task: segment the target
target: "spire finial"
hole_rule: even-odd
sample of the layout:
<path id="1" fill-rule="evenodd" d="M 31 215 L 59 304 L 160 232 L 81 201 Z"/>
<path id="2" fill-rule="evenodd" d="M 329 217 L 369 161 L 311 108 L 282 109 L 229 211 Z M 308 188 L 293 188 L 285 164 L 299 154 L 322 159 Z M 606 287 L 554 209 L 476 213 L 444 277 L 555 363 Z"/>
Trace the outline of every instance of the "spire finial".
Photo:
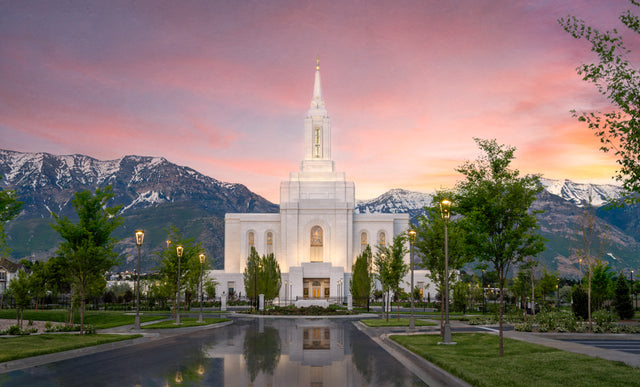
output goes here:
<path id="1" fill-rule="evenodd" d="M 317 54 L 316 61 L 316 70 L 319 70 L 320 66 L 319 67 L 320 60 L 319 62 L 319 57 Z"/>

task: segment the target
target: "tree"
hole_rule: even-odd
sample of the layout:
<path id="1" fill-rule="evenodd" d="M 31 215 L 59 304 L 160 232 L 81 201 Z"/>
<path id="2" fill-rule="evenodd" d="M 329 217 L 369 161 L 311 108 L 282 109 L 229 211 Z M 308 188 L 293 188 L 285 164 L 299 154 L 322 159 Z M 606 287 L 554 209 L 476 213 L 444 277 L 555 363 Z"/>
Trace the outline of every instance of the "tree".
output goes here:
<path id="1" fill-rule="evenodd" d="M 350 283 L 350 290 L 354 300 L 358 304 L 364 307 L 364 301 L 369 299 L 372 288 L 372 277 L 371 273 L 372 253 L 371 248 L 368 244 L 359 256 L 358 255 L 352 269 L 352 279 Z"/>
<path id="2" fill-rule="evenodd" d="M 258 273 L 260 270 L 260 257 L 256 249 L 252 245 L 251 249 L 250 254 L 247 260 L 247 264 L 244 270 L 243 274 L 244 286 L 246 295 L 254 300 L 254 303 L 256 310 L 258 306 L 257 304 L 258 290 Z"/>
<path id="3" fill-rule="evenodd" d="M 19 213 L 23 203 L 17 200 L 14 190 L 0 190 L 0 256 L 7 256 L 10 252 L 10 251 L 6 243 L 6 236 L 4 226 L 6 223 L 16 217 Z M 0 180 L 3 178 L 0 175 Z"/>
<path id="4" fill-rule="evenodd" d="M 634 315 L 634 311 L 631 298 L 629 286 L 622 272 L 616 281 L 615 294 L 613 305 L 614 309 L 621 319 L 631 319 Z"/>
<path id="5" fill-rule="evenodd" d="M 459 281 L 452 286 L 453 294 L 453 307 L 454 311 L 466 313 L 466 309 L 467 303 L 469 298 L 470 288 L 469 284 L 461 281 Z"/>
<path id="6" fill-rule="evenodd" d="M 587 272 L 587 319 L 589 323 L 589 329 L 592 330 L 592 323 L 591 314 L 593 310 L 592 305 L 592 285 L 594 268 L 602 255 L 603 255 L 607 245 L 607 229 L 598 226 L 596 219 L 595 212 L 592 205 L 592 197 L 590 191 L 588 197 L 588 202 L 583 211 L 579 223 L 578 235 L 579 239 L 579 247 L 573 251 L 578 258 L 581 264 L 586 266 Z"/>
<path id="7" fill-rule="evenodd" d="M 454 201 L 458 203 L 458 211 L 465 217 L 464 226 L 467 232 L 467 242 L 474 254 L 479 260 L 492 263 L 498 274 L 498 283 L 500 291 L 499 318 L 500 356 L 504 356 L 503 345 L 503 318 L 505 278 L 512 264 L 522 262 L 526 256 L 534 256 L 544 250 L 543 238 L 536 233 L 538 226 L 534 211 L 529 210 L 536 198 L 536 194 L 542 190 L 538 176 L 528 175 L 521 177 L 518 170 L 510 169 L 509 166 L 514 157 L 515 148 L 500 145 L 494 140 L 474 139 L 484 154 L 474 162 L 468 161 L 456 170 L 466 177 L 457 187 L 458 191 Z"/>
<path id="8" fill-rule="evenodd" d="M 591 304 L 595 311 L 603 308 L 605 301 L 613 297 L 613 279 L 614 275 L 609 264 L 601 260 L 597 260 L 593 267 L 592 274 L 593 277 L 591 281 L 591 292 L 595 302 Z"/>
<path id="9" fill-rule="evenodd" d="M 87 190 L 75 194 L 72 203 L 78 217 L 78 222 L 74 223 L 67 218 L 53 214 L 56 224 L 51 225 L 60 235 L 63 240 L 58 247 L 57 254 L 66 261 L 68 273 L 74 287 L 79 292 L 81 312 L 81 334 L 84 334 L 84 325 L 85 303 L 89 287 L 117 263 L 117 254 L 113 250 L 116 240 L 110 236 L 114 230 L 122 224 L 123 219 L 116 215 L 122 206 L 107 207 L 108 202 L 114 195 L 110 186 L 103 189 L 97 188 L 94 194 Z"/>
<path id="10" fill-rule="evenodd" d="M 272 300 L 278 296 L 281 288 L 281 273 L 279 265 L 273 254 L 267 254 L 266 256 L 262 256 L 261 261 L 259 275 L 259 287 L 266 300 Z"/>
<path id="11" fill-rule="evenodd" d="M 214 299 L 215 302 L 216 292 L 216 287 L 218 283 L 216 280 L 212 279 L 207 279 L 209 280 L 204 281 L 203 287 L 206 295 L 208 299 Z"/>
<path id="12" fill-rule="evenodd" d="M 542 303 L 544 306 L 545 298 L 548 294 L 550 296 L 553 292 L 557 291 L 558 280 L 559 280 L 557 272 L 553 272 L 549 271 L 545 268 L 543 268 L 543 272 L 541 277 L 539 281 L 539 286 L 540 292 L 542 296 Z"/>
<path id="13" fill-rule="evenodd" d="M 178 294 L 184 291 L 185 297 L 180 300 L 189 306 L 190 302 L 189 297 L 197 292 L 200 282 L 200 265 L 199 255 L 204 252 L 200 242 L 196 243 L 193 238 L 188 238 L 183 235 L 177 227 L 173 226 L 167 230 L 167 240 L 172 241 L 163 250 L 157 253 L 160 259 L 160 266 L 159 271 L 165 283 L 171 290 L 171 294 L 175 296 L 175 305 L 177 308 L 178 298 Z M 180 289 L 178 289 L 178 263 L 177 246 L 183 246 L 183 254 L 180 260 Z M 205 260 L 203 266 L 203 270 L 208 270 L 211 260 Z"/>
<path id="14" fill-rule="evenodd" d="M 388 321 L 389 315 L 390 296 L 391 292 L 397 292 L 401 281 L 410 268 L 404 262 L 404 258 L 408 251 L 406 245 L 406 234 L 402 233 L 395 236 L 391 245 L 387 246 L 379 245 L 377 251 L 375 258 L 375 262 L 378 272 L 377 276 L 381 284 L 383 292 L 385 295 L 385 301 L 386 316 Z"/>
<path id="15" fill-rule="evenodd" d="M 444 262 L 444 221 L 441 215 L 440 204 L 444 199 L 449 199 L 455 196 L 452 191 L 437 191 L 432 197 L 432 205 L 425 208 L 425 214 L 417 218 L 418 224 L 414 228 L 416 232 L 416 240 L 414 246 L 421 261 L 421 266 L 429 271 L 428 276 L 436 286 L 436 292 L 444 294 L 445 267 Z M 465 234 L 460 224 L 462 218 L 451 217 L 447 224 L 448 230 L 448 263 L 449 269 L 448 280 L 451 285 L 456 281 L 456 272 L 464 266 L 469 260 L 464 240 Z M 444 304 L 441 303 L 441 314 L 440 319 L 441 335 L 444 335 Z M 450 210 L 452 215 L 456 213 L 455 202 Z"/>
<path id="16" fill-rule="evenodd" d="M 574 16 L 568 16 L 558 20 L 559 24 L 576 39 L 585 39 L 592 45 L 591 49 L 598 57 L 598 62 L 579 65 L 576 70 L 582 79 L 595 85 L 599 93 L 605 96 L 614 108 L 606 114 L 598 111 L 594 112 L 573 113 L 582 122 L 586 122 L 591 130 L 600 138 L 602 151 L 607 152 L 613 151 L 620 167 L 615 177 L 623 183 L 623 188 L 630 192 L 640 194 L 640 71 L 629 62 L 628 56 L 630 52 L 623 43 L 622 34 L 615 29 L 603 32 L 588 25 L 585 21 Z M 618 16 L 623 25 L 636 34 L 640 34 L 640 19 L 629 10 Z M 639 195 L 630 195 L 627 202 L 636 202 L 640 199 Z M 637 0 L 630 0 L 635 7 L 640 5 Z"/>
<path id="17" fill-rule="evenodd" d="M 589 319 L 590 314 L 588 310 L 589 305 L 588 300 L 588 295 L 585 291 L 583 285 L 576 285 L 572 293 L 572 309 L 575 316 L 583 319 L 584 320 Z"/>
<path id="18" fill-rule="evenodd" d="M 29 275 L 23 270 L 18 270 L 18 276 L 11 279 L 8 289 L 15 300 L 16 307 L 17 325 L 22 330 L 23 314 L 23 309 L 29 307 L 31 302 L 30 287 L 30 280 Z"/>
<path id="19" fill-rule="evenodd" d="M 260 257 L 255 247 L 252 247 L 243 275 L 246 295 L 255 299 L 255 304 L 257 309 L 258 303 L 257 298 L 259 294 L 263 294 L 266 300 L 272 300 L 278 296 L 281 288 L 281 273 L 279 265 L 273 253 Z"/>

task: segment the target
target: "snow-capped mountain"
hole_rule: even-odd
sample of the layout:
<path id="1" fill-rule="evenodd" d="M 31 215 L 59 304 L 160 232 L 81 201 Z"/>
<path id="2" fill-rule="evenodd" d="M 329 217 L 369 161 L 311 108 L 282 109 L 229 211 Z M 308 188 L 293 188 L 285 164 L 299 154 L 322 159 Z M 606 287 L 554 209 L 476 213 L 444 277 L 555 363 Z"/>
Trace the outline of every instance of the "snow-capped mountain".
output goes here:
<path id="1" fill-rule="evenodd" d="M 393 189 L 376 198 L 368 200 L 357 200 L 355 213 L 410 213 L 412 217 L 419 215 L 424 207 L 431 204 L 431 194 L 405 190 L 403 189 Z"/>
<path id="2" fill-rule="evenodd" d="M 600 207 L 612 199 L 619 198 L 624 192 L 621 186 L 610 184 L 577 183 L 567 179 L 563 180 L 555 180 L 542 178 L 541 183 L 545 191 L 550 194 L 581 207 L 589 203 L 594 207 Z M 393 189 L 375 198 L 368 200 L 357 200 L 355 213 L 410 213 L 412 217 L 419 215 L 425 206 L 430 206 L 432 199 L 432 193 L 425 193 L 400 189 Z"/>
<path id="3" fill-rule="evenodd" d="M 116 160 L 102 161 L 83 155 L 72 155 L 58 156 L 45 153 L 24 153 L 4 150 L 0 150 L 0 176 L 4 177 L 0 182 L 0 188 L 15 190 L 18 196 L 24 203 L 22 216 L 31 217 L 35 216 L 46 217 L 51 213 L 67 215 L 70 211 L 70 200 L 75 192 L 87 189 L 91 190 L 113 184 L 114 204 L 123 206 L 122 213 L 137 209 L 168 203 L 195 201 L 207 212 L 221 216 L 226 212 L 244 212 L 248 211 L 267 212 L 276 211 L 278 207 L 250 191 L 244 185 L 226 183 L 201 174 L 190 168 L 176 165 L 160 157 L 126 156 Z"/>
<path id="4" fill-rule="evenodd" d="M 542 178 L 541 183 L 546 191 L 554 195 L 558 196 L 579 206 L 587 205 L 591 200 L 591 205 L 598 208 L 613 199 L 620 198 L 624 191 L 621 186 L 610 184 L 577 183 L 567 179 L 563 180 L 554 180 Z"/>
<path id="5" fill-rule="evenodd" d="M 224 214 L 228 212 L 277 212 L 279 207 L 247 189 L 244 185 L 227 183 L 205 176 L 190 168 L 176 165 L 161 157 L 126 156 L 117 160 L 103 161 L 81 155 L 58 156 L 45 153 L 23 153 L 0 149 L 0 189 L 11 189 L 16 191 L 18 199 L 24 203 L 21 214 L 7 225 L 7 243 L 12 250 L 11 257 L 17 259 L 28 257 L 44 261 L 53 255 L 59 242 L 59 237 L 49 226 L 53 221 L 50 213 L 75 218 L 75 212 L 70 202 L 76 192 L 113 185 L 114 197 L 110 205 L 122 205 L 121 213 L 125 221 L 122 227 L 117 229 L 114 236 L 121 240 L 117 248 L 123 254 L 124 260 L 122 267 L 129 268 L 134 255 L 133 231 L 141 227 L 149 234 L 145 239 L 145 249 L 156 250 L 162 248 L 168 227 L 176 226 L 187 236 L 200 241 L 217 268 L 221 268 L 222 264 L 224 233 Z M 153 269 L 153 254 L 149 254 L 143 261 L 143 269 Z"/>

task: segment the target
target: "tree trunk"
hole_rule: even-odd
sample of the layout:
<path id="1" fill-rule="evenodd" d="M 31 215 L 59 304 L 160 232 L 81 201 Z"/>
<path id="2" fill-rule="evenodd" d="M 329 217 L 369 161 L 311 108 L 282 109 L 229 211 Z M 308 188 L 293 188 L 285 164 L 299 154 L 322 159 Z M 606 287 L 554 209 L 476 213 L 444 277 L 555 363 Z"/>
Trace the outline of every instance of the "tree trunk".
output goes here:
<path id="1" fill-rule="evenodd" d="M 81 309 L 80 311 L 81 315 L 80 334 L 81 335 L 85 334 L 84 333 L 84 324 L 85 304 L 85 297 L 86 291 L 85 287 L 82 288 L 81 297 Z"/>

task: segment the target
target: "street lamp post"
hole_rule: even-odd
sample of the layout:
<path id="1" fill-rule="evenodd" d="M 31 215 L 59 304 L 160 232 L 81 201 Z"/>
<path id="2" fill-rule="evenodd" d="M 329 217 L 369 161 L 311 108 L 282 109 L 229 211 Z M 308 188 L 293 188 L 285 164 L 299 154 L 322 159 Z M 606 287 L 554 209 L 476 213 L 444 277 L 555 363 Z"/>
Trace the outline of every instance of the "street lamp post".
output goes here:
<path id="1" fill-rule="evenodd" d="M 412 228 L 408 233 L 409 237 L 410 247 L 410 266 L 411 274 L 410 297 L 410 306 L 411 312 L 410 316 L 409 329 L 411 330 L 415 329 L 414 312 L 414 273 L 413 250 L 413 246 L 415 241 L 416 235 L 416 231 Z"/>
<path id="2" fill-rule="evenodd" d="M 389 295 L 387 291 L 385 295 L 384 289 L 385 291 L 385 286 L 381 278 L 381 282 L 383 294 L 383 299 L 382 306 L 383 304 L 382 316 L 386 315 L 385 314 L 389 309 L 388 305 L 387 305 L 389 297 Z M 385 253 L 381 253 L 380 257 L 383 264 L 386 268 L 386 255 Z M 379 274 L 382 274 L 382 271 L 380 269 Z"/>
<path id="3" fill-rule="evenodd" d="M 633 306 L 634 311 L 636 306 L 635 303 L 635 294 L 634 287 L 633 276 L 634 270 L 631 270 L 631 283 L 630 285 L 631 287 L 632 296 Z"/>
<path id="4" fill-rule="evenodd" d="M 441 215 L 444 221 L 444 233 L 445 241 L 444 245 L 445 257 L 445 269 L 444 273 L 445 289 L 444 295 L 445 309 L 445 319 L 443 340 L 442 344 L 448 345 L 457 344 L 452 341 L 451 328 L 449 322 L 449 280 L 448 257 L 448 231 L 447 224 L 450 218 L 450 210 L 452 202 L 446 199 L 445 199 L 440 202 Z"/>
<path id="5" fill-rule="evenodd" d="M 482 302 L 483 314 L 485 314 L 485 308 L 486 310 L 485 302 L 485 298 L 484 281 L 484 277 L 485 269 L 482 269 L 482 298 L 483 298 Z"/>
<path id="6" fill-rule="evenodd" d="M 203 323 L 203 270 L 203 265 L 205 261 L 205 254 L 201 253 L 199 256 L 200 264 L 200 295 L 200 311 L 199 318 L 198 322 Z"/>
<path id="7" fill-rule="evenodd" d="M 180 298 L 181 276 L 181 271 L 180 269 L 181 259 L 183 255 L 183 250 L 184 252 L 183 246 L 179 245 L 176 247 L 176 251 L 178 259 L 178 269 L 177 292 L 177 307 L 176 320 L 175 324 L 181 324 L 180 317 Z"/>
<path id="8" fill-rule="evenodd" d="M 140 318 L 139 314 L 140 304 L 140 279 L 141 251 L 141 247 L 143 242 L 144 236 L 144 231 L 138 229 L 135 233 L 136 244 L 138 251 L 137 269 L 136 288 L 136 314 L 135 318 L 134 329 L 139 330 L 140 328 Z"/>

